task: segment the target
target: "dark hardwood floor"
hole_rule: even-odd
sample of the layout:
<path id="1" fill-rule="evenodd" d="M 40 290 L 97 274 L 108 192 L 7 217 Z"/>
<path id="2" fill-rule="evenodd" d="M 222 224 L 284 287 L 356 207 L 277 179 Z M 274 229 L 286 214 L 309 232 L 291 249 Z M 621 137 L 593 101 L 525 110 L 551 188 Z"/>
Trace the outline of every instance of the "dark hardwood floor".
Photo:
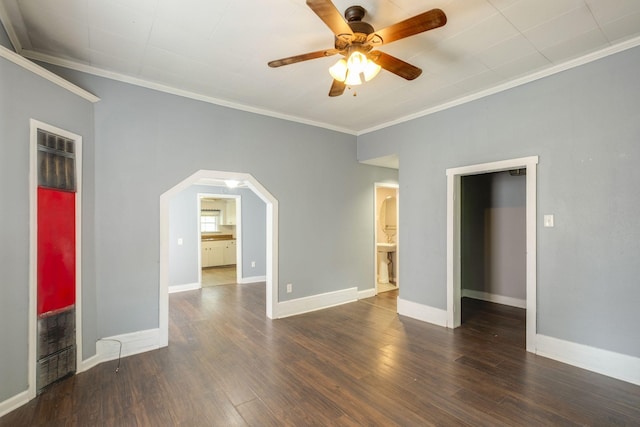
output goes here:
<path id="1" fill-rule="evenodd" d="M 356 426 L 451 426 L 640 425 L 640 387 L 527 353 L 524 349 L 524 311 L 470 300 L 463 301 L 464 326 L 453 331 L 396 315 L 395 308 L 396 291 L 337 307 L 275 321 L 265 319 L 265 284 L 223 285 L 170 295 L 170 347 L 122 359 L 119 372 L 115 374 L 116 361 L 109 362 L 55 384 L 36 399 L 0 419 L 0 426 L 76 425 L 85 426 L 320 426 L 333 425 Z"/>

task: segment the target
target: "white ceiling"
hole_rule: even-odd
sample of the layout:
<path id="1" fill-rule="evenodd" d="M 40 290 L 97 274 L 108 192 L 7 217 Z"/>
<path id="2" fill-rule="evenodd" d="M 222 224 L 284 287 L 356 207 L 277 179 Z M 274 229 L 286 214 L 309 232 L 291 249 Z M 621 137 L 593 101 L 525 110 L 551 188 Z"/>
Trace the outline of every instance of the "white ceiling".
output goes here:
<path id="1" fill-rule="evenodd" d="M 242 109 L 290 119 L 357 134 L 433 111 L 446 105 L 526 81 L 526 77 L 560 69 L 559 65 L 592 54 L 640 44 L 640 0 L 333 0 L 342 13 L 348 6 L 359 4 L 367 10 L 365 21 L 380 29 L 430 9 L 441 8 L 449 19 L 444 27 L 379 47 L 384 51 L 423 69 L 422 75 L 411 82 L 383 70 L 376 78 L 366 84 L 335 98 L 327 97 L 332 80 L 327 70 L 339 57 L 322 58 L 274 69 L 267 66 L 269 60 L 333 47 L 333 34 L 302 0 L 0 0 L 0 17 L 17 52 L 24 56 Z"/>

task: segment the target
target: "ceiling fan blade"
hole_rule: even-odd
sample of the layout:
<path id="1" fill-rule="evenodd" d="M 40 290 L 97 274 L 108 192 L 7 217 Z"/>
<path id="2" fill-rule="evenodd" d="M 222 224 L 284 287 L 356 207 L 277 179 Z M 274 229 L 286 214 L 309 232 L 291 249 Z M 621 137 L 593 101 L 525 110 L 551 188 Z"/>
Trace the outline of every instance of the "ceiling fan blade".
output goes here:
<path id="1" fill-rule="evenodd" d="M 350 41 L 353 37 L 353 32 L 350 27 L 342 16 L 342 15 L 330 0 L 307 0 L 306 3 L 316 14 L 331 30 L 337 38 L 347 41 Z"/>
<path id="2" fill-rule="evenodd" d="M 332 97 L 338 96 L 342 95 L 345 90 L 346 86 L 346 84 L 337 80 L 334 79 L 331 87 L 329 92 L 329 96 Z"/>
<path id="3" fill-rule="evenodd" d="M 368 37 L 372 44 L 387 44 L 423 32 L 440 27 L 446 24 L 447 18 L 443 11 L 439 9 L 433 9 L 390 26 L 374 32 Z"/>
<path id="4" fill-rule="evenodd" d="M 371 60 L 382 67 L 382 68 L 408 80 L 413 80 L 419 76 L 422 72 L 421 69 L 410 64 L 395 57 L 380 51 L 372 51 L 367 56 Z"/>
<path id="5" fill-rule="evenodd" d="M 281 66 L 288 65 L 308 60 L 331 56 L 337 54 L 339 51 L 335 49 L 328 49 L 326 50 L 316 51 L 280 59 L 271 61 L 268 63 L 269 67 L 275 68 Z"/>

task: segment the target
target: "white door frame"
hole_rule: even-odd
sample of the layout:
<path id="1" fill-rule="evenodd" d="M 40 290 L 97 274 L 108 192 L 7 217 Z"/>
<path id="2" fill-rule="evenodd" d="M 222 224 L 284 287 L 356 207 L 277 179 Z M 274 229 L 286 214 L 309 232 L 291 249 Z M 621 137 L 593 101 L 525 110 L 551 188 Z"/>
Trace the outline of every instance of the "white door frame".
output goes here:
<path id="1" fill-rule="evenodd" d="M 446 173 L 447 177 L 447 327 L 452 328 L 459 327 L 461 322 L 461 276 L 460 243 L 460 184 L 462 176 L 504 171 L 508 170 L 526 168 L 526 338 L 526 351 L 535 352 L 536 326 L 537 266 L 537 245 L 536 241 L 537 231 L 536 217 L 537 213 L 537 192 L 536 188 L 538 156 L 520 158 L 494 162 L 447 169 Z"/>
<path id="2" fill-rule="evenodd" d="M 236 283 L 242 283 L 242 232 L 241 209 L 241 195 L 233 194 L 203 193 L 197 193 L 197 213 L 198 235 L 201 235 L 200 227 L 201 199 L 204 198 L 229 199 L 235 199 L 236 207 L 236 219 L 235 217 L 236 230 L 235 234 L 236 238 Z M 198 283 L 202 288 L 202 240 L 198 239 L 198 253 L 197 257 L 198 263 Z"/>
<path id="3" fill-rule="evenodd" d="M 394 268 L 396 283 L 396 287 L 399 288 L 400 280 L 400 272 L 399 267 L 400 259 L 399 252 L 400 248 L 399 243 L 399 233 L 400 229 L 399 212 L 399 184 L 393 183 L 374 183 L 374 249 L 374 286 L 375 294 L 378 295 L 378 253 L 377 249 L 378 235 L 378 219 L 379 215 L 378 208 L 378 203 L 377 188 L 392 188 L 396 190 L 396 216 L 397 220 L 396 235 L 396 264 L 393 266 Z"/>
<path id="4" fill-rule="evenodd" d="M 39 129 L 59 135 L 74 141 L 75 145 L 76 188 L 75 197 L 75 212 L 76 218 L 75 231 L 76 235 L 75 272 L 75 327 L 76 349 L 76 374 L 89 368 L 85 365 L 83 358 L 82 315 L 82 180 L 82 136 L 30 118 L 30 174 L 29 178 L 30 216 L 30 244 L 29 255 L 30 259 L 29 278 L 29 306 L 28 321 L 29 334 L 28 341 L 29 345 L 28 356 L 28 396 L 30 400 L 36 397 L 37 390 L 36 385 L 37 343 L 38 339 L 37 326 L 37 239 L 38 235 L 37 222 L 37 199 L 38 176 L 37 153 L 37 133 Z"/>
<path id="5" fill-rule="evenodd" d="M 160 347 L 168 346 L 168 318 L 169 302 L 168 293 L 169 271 L 169 207 L 171 198 L 191 185 L 214 185 L 219 186 L 223 180 L 233 180 L 245 183 L 266 205 L 266 316 L 271 319 L 279 318 L 278 282 L 278 200 L 250 174 L 245 173 L 205 170 L 200 170 L 168 190 L 160 196 L 160 261 L 159 300 L 159 338 L 158 343 Z"/>

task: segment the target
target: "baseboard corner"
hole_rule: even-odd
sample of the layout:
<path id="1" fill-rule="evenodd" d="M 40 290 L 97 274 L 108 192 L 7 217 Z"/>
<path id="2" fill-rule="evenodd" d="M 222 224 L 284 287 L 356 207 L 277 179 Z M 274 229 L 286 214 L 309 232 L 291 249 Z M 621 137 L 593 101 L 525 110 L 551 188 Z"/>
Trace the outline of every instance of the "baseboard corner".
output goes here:
<path id="1" fill-rule="evenodd" d="M 376 291 L 375 286 L 374 288 L 366 289 L 362 291 L 358 291 L 358 298 L 359 300 L 376 296 Z"/>
<path id="2" fill-rule="evenodd" d="M 447 311 L 411 301 L 398 297 L 397 302 L 397 311 L 399 315 L 408 317 L 425 322 L 445 327 L 447 326 Z"/>

